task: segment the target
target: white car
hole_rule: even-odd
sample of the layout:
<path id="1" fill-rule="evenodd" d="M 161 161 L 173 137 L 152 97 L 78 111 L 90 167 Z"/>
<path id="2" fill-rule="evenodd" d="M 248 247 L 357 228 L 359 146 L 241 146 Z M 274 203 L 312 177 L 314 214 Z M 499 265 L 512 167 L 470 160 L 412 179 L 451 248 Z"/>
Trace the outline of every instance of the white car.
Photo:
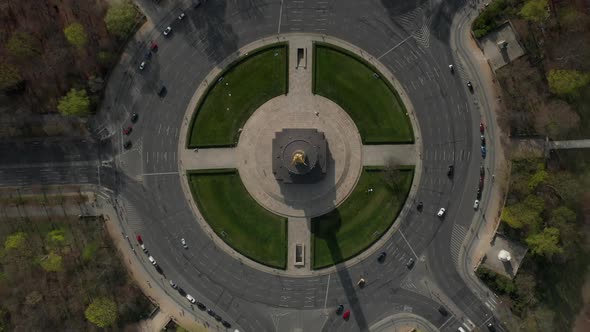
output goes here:
<path id="1" fill-rule="evenodd" d="M 446 211 L 445 208 L 440 208 L 440 209 L 437 214 L 438 217 L 443 217 Z"/>
<path id="2" fill-rule="evenodd" d="M 145 68 L 146 62 L 144 61 L 142 61 L 139 66 L 139 69 L 142 70 Z"/>
<path id="3" fill-rule="evenodd" d="M 478 209 L 480 201 L 476 199 L 474 202 L 473 208 L 476 210 Z"/>
<path id="4" fill-rule="evenodd" d="M 148 260 L 150 261 L 152 265 L 156 266 L 157 264 L 156 260 L 150 255 L 149 257 L 148 255 Z"/>
<path id="5" fill-rule="evenodd" d="M 186 242 L 184 238 L 181 238 L 181 242 L 184 248 L 187 249 L 188 249 L 188 244 L 187 246 Z"/>
<path id="6" fill-rule="evenodd" d="M 187 294 L 186 297 L 188 301 L 194 304 L 195 302 L 196 304 L 196 299 L 189 294 Z"/>
<path id="7" fill-rule="evenodd" d="M 169 25 L 163 32 L 164 37 L 165 36 L 167 36 L 171 33 L 172 29 Z"/>
<path id="8" fill-rule="evenodd" d="M 182 11 L 178 17 L 178 20 L 181 20 L 185 17 L 185 13 L 183 12 Z"/>

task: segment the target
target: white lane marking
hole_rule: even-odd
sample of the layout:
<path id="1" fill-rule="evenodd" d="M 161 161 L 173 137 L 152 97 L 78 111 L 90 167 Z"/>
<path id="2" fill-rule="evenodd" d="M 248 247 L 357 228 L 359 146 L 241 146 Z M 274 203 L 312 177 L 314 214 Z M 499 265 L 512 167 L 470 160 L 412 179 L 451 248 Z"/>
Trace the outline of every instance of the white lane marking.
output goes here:
<path id="1" fill-rule="evenodd" d="M 415 252 L 412 248 L 407 240 L 403 234 L 403 233 L 400 228 L 399 232 L 402 237 L 412 252 L 416 258 L 418 258 L 417 254 Z"/>
<path id="2" fill-rule="evenodd" d="M 281 0 L 280 7 L 279 17 L 278 26 L 277 34 L 280 34 L 280 32 L 282 16 L 283 0 Z"/>
<path id="3" fill-rule="evenodd" d="M 387 51 L 377 58 L 377 60 L 381 60 L 380 59 L 388 54 L 403 44 L 409 39 L 412 38 L 412 35 L 410 35 L 397 44 Z"/>
<path id="4" fill-rule="evenodd" d="M 145 173 L 141 175 L 144 176 L 150 176 L 167 175 L 177 175 L 180 173 L 176 172 L 160 172 L 158 173 Z"/>
<path id="5" fill-rule="evenodd" d="M 330 280 L 331 274 L 329 274 L 328 277 L 326 292 L 324 305 L 324 309 L 326 308 L 328 295 L 329 290 Z"/>

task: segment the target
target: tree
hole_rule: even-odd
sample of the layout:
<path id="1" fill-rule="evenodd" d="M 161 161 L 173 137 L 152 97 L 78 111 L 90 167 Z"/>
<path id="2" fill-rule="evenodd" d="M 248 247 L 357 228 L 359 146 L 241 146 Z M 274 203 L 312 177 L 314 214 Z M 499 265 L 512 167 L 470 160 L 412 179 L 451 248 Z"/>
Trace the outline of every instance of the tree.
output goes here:
<path id="1" fill-rule="evenodd" d="M 529 21 L 537 22 L 538 23 L 544 21 L 548 17 L 548 13 L 547 9 L 548 1 L 546 0 L 530 0 L 525 3 L 520 12 L 520 15 L 524 18 Z"/>
<path id="2" fill-rule="evenodd" d="M 97 298 L 89 305 L 85 311 L 85 317 L 91 322 L 101 328 L 105 328 L 114 324 L 117 318 L 117 307 L 116 303 L 112 300 L 108 298 L 100 297 L 102 298 Z"/>
<path id="3" fill-rule="evenodd" d="M 534 254 L 548 258 L 550 258 L 555 254 L 559 254 L 563 252 L 563 248 L 560 247 L 558 243 L 559 241 L 559 230 L 556 228 L 548 227 L 541 232 L 527 237 L 525 241 L 533 253 Z"/>
<path id="4" fill-rule="evenodd" d="M 560 95 L 573 95 L 577 94 L 578 90 L 586 85 L 590 82 L 590 74 L 581 72 L 576 70 L 569 70 L 553 69 L 549 71 L 548 77 L 547 77 L 550 89 L 554 93 Z"/>
<path id="5" fill-rule="evenodd" d="M 16 233 L 10 234 L 6 239 L 4 245 L 5 249 L 7 250 L 20 248 L 24 243 L 26 239 L 26 234 L 23 232 L 18 232 Z"/>
<path id="6" fill-rule="evenodd" d="M 543 183 L 547 180 L 548 176 L 548 173 L 543 168 L 535 173 L 529 178 L 528 185 L 529 189 L 534 190 L 538 185 Z"/>
<path id="7" fill-rule="evenodd" d="M 88 42 L 87 34 L 83 26 L 79 23 L 73 23 L 68 26 L 64 29 L 64 33 L 68 42 L 77 48 L 80 49 L 86 46 Z"/>
<path id="8" fill-rule="evenodd" d="M 22 82 L 22 78 L 17 68 L 10 64 L 0 60 L 0 90 L 7 90 L 14 87 Z"/>
<path id="9" fill-rule="evenodd" d="M 56 229 L 48 233 L 47 237 L 48 243 L 52 245 L 52 246 L 59 247 L 63 246 L 67 244 L 66 234 L 65 230 L 61 229 Z"/>
<path id="10" fill-rule="evenodd" d="M 100 51 L 97 55 L 97 59 L 98 61 L 102 66 L 109 67 L 113 64 L 114 64 L 117 59 L 116 54 L 115 54 L 111 52 L 104 51 Z"/>
<path id="11" fill-rule="evenodd" d="M 544 202 L 542 198 L 534 195 L 528 195 L 524 201 L 505 207 L 502 213 L 502 221 L 506 222 L 511 228 L 518 229 L 526 227 L 531 230 L 536 230 L 539 226 L 542 220 L 541 217 L 541 213 L 544 207 Z"/>
<path id="12" fill-rule="evenodd" d="M 138 16 L 138 12 L 135 6 L 129 1 L 124 0 L 124 1 L 110 5 L 104 20 L 108 31 L 121 38 L 125 38 L 131 34 L 136 23 L 136 20 Z"/>
<path id="13" fill-rule="evenodd" d="M 23 58 L 31 58 L 35 56 L 40 54 L 40 52 L 36 42 L 31 35 L 24 32 L 14 32 L 6 43 L 6 47 L 10 54 L 15 57 L 20 59 Z"/>
<path id="14" fill-rule="evenodd" d="M 63 270 L 63 258 L 59 255 L 53 252 L 50 252 L 49 255 L 45 256 L 46 257 L 41 258 L 40 264 L 43 269 L 49 272 L 58 272 Z"/>
<path id="15" fill-rule="evenodd" d="M 580 116 L 567 102 L 557 99 L 553 99 L 539 108 L 535 114 L 534 119 L 534 127 L 537 132 L 555 139 L 558 138 L 567 137 L 571 132 L 573 130 L 578 128 L 580 124 Z"/>
<path id="16" fill-rule="evenodd" d="M 90 101 L 88 96 L 86 90 L 81 90 L 71 89 L 66 96 L 62 97 L 59 102 L 57 107 L 62 115 L 71 116 L 84 116 L 89 114 L 90 110 Z"/>

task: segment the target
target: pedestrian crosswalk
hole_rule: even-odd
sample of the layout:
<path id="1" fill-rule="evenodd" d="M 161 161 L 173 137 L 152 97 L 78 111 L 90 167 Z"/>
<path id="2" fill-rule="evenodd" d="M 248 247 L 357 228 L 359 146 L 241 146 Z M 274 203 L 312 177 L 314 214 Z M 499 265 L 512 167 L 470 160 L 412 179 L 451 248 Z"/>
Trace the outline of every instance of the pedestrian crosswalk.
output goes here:
<path id="1" fill-rule="evenodd" d="M 467 228 L 459 224 L 455 223 L 453 227 L 450 245 L 451 245 L 450 252 L 451 252 L 451 256 L 455 264 L 459 263 L 458 262 L 458 258 L 462 243 L 464 239 L 467 232 Z"/>
<path id="2" fill-rule="evenodd" d="M 123 212 L 124 220 L 134 232 L 139 233 L 141 233 L 142 224 L 140 215 L 139 214 L 132 204 L 130 204 L 127 200 L 123 200 Z"/>

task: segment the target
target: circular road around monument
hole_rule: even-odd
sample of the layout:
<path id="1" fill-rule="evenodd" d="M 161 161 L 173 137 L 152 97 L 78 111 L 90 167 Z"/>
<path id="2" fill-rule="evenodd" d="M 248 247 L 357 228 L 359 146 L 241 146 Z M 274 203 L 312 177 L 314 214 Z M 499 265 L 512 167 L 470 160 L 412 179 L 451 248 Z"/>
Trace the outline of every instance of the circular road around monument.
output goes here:
<path id="1" fill-rule="evenodd" d="M 460 68 L 453 76 L 446 67 L 453 62 L 453 53 L 449 46 L 451 18 L 464 2 L 374 0 L 234 1 L 210 0 L 195 8 L 165 3 L 160 7 L 146 1 L 147 14 L 156 24 L 149 37 L 135 45 L 135 53 L 120 63 L 112 73 L 103 106 L 106 121 L 122 125 L 134 111 L 140 114 L 140 120 L 129 138 L 134 142 L 130 151 L 124 151 L 119 141 L 119 170 L 101 184 L 114 190 L 124 203 L 127 222 L 140 234 L 169 279 L 174 280 L 197 298 L 245 331 L 277 331 L 280 318 L 296 311 L 300 318 L 292 328 L 306 323 L 304 318 L 328 308 L 330 314 L 320 319 L 316 329 L 335 331 L 364 331 L 380 319 L 399 312 L 410 311 L 425 318 L 435 326 L 451 330 L 460 324 L 454 317 L 450 322 L 437 312 L 439 301 L 421 287 L 423 278 L 432 278 L 459 309 L 479 326 L 489 315 L 464 282 L 457 271 L 458 252 L 473 214 L 468 203 L 474 199 L 477 177 L 472 174 L 481 161 L 476 143 L 478 115 L 473 113 Z M 388 67 L 408 93 L 415 109 L 421 131 L 423 172 L 416 201 L 424 201 L 424 212 L 412 210 L 395 233 L 382 248 L 391 254 L 383 264 L 377 264 L 375 256 L 346 269 L 339 269 L 332 274 L 310 278 L 287 278 L 254 270 L 218 249 L 197 224 L 184 198 L 180 183 L 186 179 L 178 171 L 176 155 L 179 129 L 189 100 L 206 75 L 217 65 L 242 46 L 262 38 L 276 38 L 278 34 L 291 32 L 324 34 L 342 39 L 357 46 Z M 157 41 L 159 49 L 143 72 L 137 67 L 151 40 Z M 332 311 L 341 302 L 351 309 L 351 320 L 336 319 Z M 447 218 L 441 222 L 435 215 L 440 206 L 447 208 Z M 409 272 L 404 263 L 410 256 L 417 260 L 415 268 Z M 356 282 L 361 275 L 369 281 L 364 289 L 356 288 Z M 449 164 L 455 164 L 455 178 L 447 178 L 446 169 Z M 171 23 L 174 31 L 169 37 L 162 36 L 161 31 Z M 157 90 L 164 83 L 168 93 L 162 98 L 157 95 Z M 187 16 L 181 22 L 175 18 L 182 8 Z M 190 250 L 183 249 L 179 238 L 186 238 Z"/>

